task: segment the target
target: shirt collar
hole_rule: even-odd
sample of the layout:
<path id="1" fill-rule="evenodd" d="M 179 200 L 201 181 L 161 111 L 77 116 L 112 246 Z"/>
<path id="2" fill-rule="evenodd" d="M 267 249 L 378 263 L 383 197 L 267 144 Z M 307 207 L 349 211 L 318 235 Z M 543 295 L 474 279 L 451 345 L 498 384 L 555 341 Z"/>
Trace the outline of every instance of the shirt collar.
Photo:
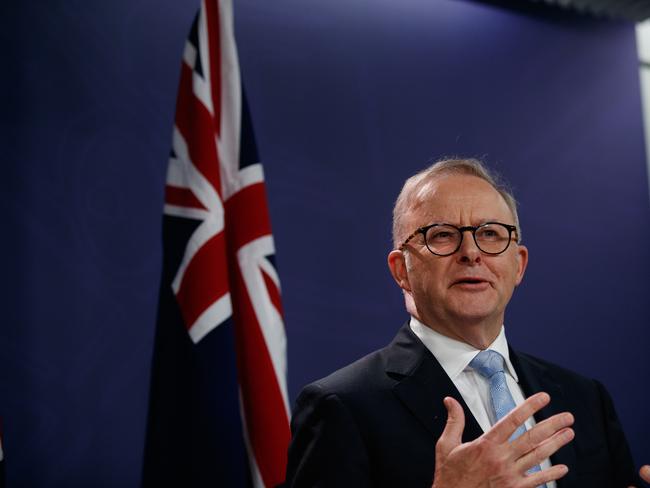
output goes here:
<path id="1" fill-rule="evenodd" d="M 438 361 L 449 377 L 453 380 L 464 371 L 472 360 L 480 351 L 473 346 L 441 334 L 422 323 L 414 317 L 411 317 L 410 324 L 411 329 Z M 505 361 L 506 372 L 518 383 L 518 377 L 510 360 L 508 345 L 503 324 L 496 339 L 487 348 L 495 351 L 502 355 Z"/>

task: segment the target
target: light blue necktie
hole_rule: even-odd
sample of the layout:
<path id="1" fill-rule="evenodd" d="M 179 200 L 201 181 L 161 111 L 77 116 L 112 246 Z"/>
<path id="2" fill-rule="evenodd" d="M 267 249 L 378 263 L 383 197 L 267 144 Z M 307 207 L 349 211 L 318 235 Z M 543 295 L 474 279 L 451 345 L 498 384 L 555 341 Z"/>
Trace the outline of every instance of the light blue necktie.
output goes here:
<path id="1" fill-rule="evenodd" d="M 479 352 L 468 365 L 489 381 L 491 401 L 492 405 L 497 421 L 502 418 L 515 408 L 515 403 L 511 394 L 507 386 L 504 370 L 504 359 L 498 352 L 491 350 L 484 350 Z M 525 425 L 520 425 L 510 438 L 511 442 L 527 431 Z M 529 469 L 528 473 L 536 472 L 541 470 L 540 466 L 536 465 Z M 545 484 L 539 486 L 546 488 Z"/>

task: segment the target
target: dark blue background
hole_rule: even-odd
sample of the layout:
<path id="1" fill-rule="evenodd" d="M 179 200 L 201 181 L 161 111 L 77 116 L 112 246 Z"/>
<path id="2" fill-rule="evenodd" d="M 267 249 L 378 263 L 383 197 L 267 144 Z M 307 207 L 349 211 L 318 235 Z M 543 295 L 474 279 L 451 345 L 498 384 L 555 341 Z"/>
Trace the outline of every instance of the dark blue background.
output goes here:
<path id="1" fill-rule="evenodd" d="M 405 317 L 401 297 L 386 268 L 392 203 L 404 179 L 435 157 L 451 154 L 483 156 L 512 182 L 520 201 L 524 240 L 532 253 L 528 272 L 509 309 L 505 322 L 512 345 L 604 381 L 613 395 L 638 462 L 650 460 L 648 408 L 650 285 L 650 214 L 633 25 L 552 13 L 542 14 L 459 0 L 331 0 L 327 2 L 236 0 L 235 13 L 241 65 L 267 179 L 289 339 L 289 387 L 292 400 L 302 385 L 388 342 Z M 162 196 L 182 49 L 197 3 L 139 0 L 104 2 L 34 0 L 0 4 L 0 126 L 3 176 L 0 181 L 4 267 L 0 337 L 0 412 L 4 423 L 7 472 L 11 486 L 137 486 L 140 478 L 161 251 Z"/>

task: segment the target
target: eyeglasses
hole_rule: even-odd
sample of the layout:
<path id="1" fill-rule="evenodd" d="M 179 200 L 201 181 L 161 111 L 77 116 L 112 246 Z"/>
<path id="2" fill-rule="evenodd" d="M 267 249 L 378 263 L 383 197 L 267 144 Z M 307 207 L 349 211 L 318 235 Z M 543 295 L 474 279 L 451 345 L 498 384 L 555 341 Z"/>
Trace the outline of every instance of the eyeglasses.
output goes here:
<path id="1" fill-rule="evenodd" d="M 436 223 L 418 228 L 398 247 L 402 251 L 409 241 L 419 234 L 423 235 L 427 249 L 433 254 L 439 256 L 448 256 L 458 251 L 462 243 L 464 232 L 471 231 L 475 243 L 479 250 L 486 254 L 495 255 L 503 253 L 509 246 L 514 231 L 514 239 L 519 240 L 516 226 L 495 222 L 488 222 L 477 226 L 469 226 L 459 227 L 444 223 Z"/>

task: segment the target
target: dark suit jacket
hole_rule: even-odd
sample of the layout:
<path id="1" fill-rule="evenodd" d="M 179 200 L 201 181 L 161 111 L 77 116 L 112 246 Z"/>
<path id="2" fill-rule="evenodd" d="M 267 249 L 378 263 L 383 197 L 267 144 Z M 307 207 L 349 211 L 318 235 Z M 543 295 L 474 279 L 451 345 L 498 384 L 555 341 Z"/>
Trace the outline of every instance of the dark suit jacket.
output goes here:
<path id="1" fill-rule="evenodd" d="M 442 401 L 445 396 L 453 396 L 464 406 L 466 420 L 463 441 L 470 441 L 481 435 L 482 431 L 458 391 L 435 358 L 411 330 L 407 323 L 401 329 L 391 344 L 304 388 L 297 400 L 292 421 L 292 433 L 287 472 L 286 487 L 431 487 L 435 465 L 435 444 L 445 426 L 447 414 Z M 573 412 L 575 419 L 575 439 L 550 458 L 554 464 L 567 464 L 570 472 L 558 482 L 558 488 L 626 488 L 630 485 L 642 486 L 637 476 L 629 449 L 609 395 L 601 384 L 549 363 L 511 350 L 510 357 L 526 397 L 543 390 L 551 394 L 551 403 L 535 416 L 537 422 L 563 411 Z"/>

